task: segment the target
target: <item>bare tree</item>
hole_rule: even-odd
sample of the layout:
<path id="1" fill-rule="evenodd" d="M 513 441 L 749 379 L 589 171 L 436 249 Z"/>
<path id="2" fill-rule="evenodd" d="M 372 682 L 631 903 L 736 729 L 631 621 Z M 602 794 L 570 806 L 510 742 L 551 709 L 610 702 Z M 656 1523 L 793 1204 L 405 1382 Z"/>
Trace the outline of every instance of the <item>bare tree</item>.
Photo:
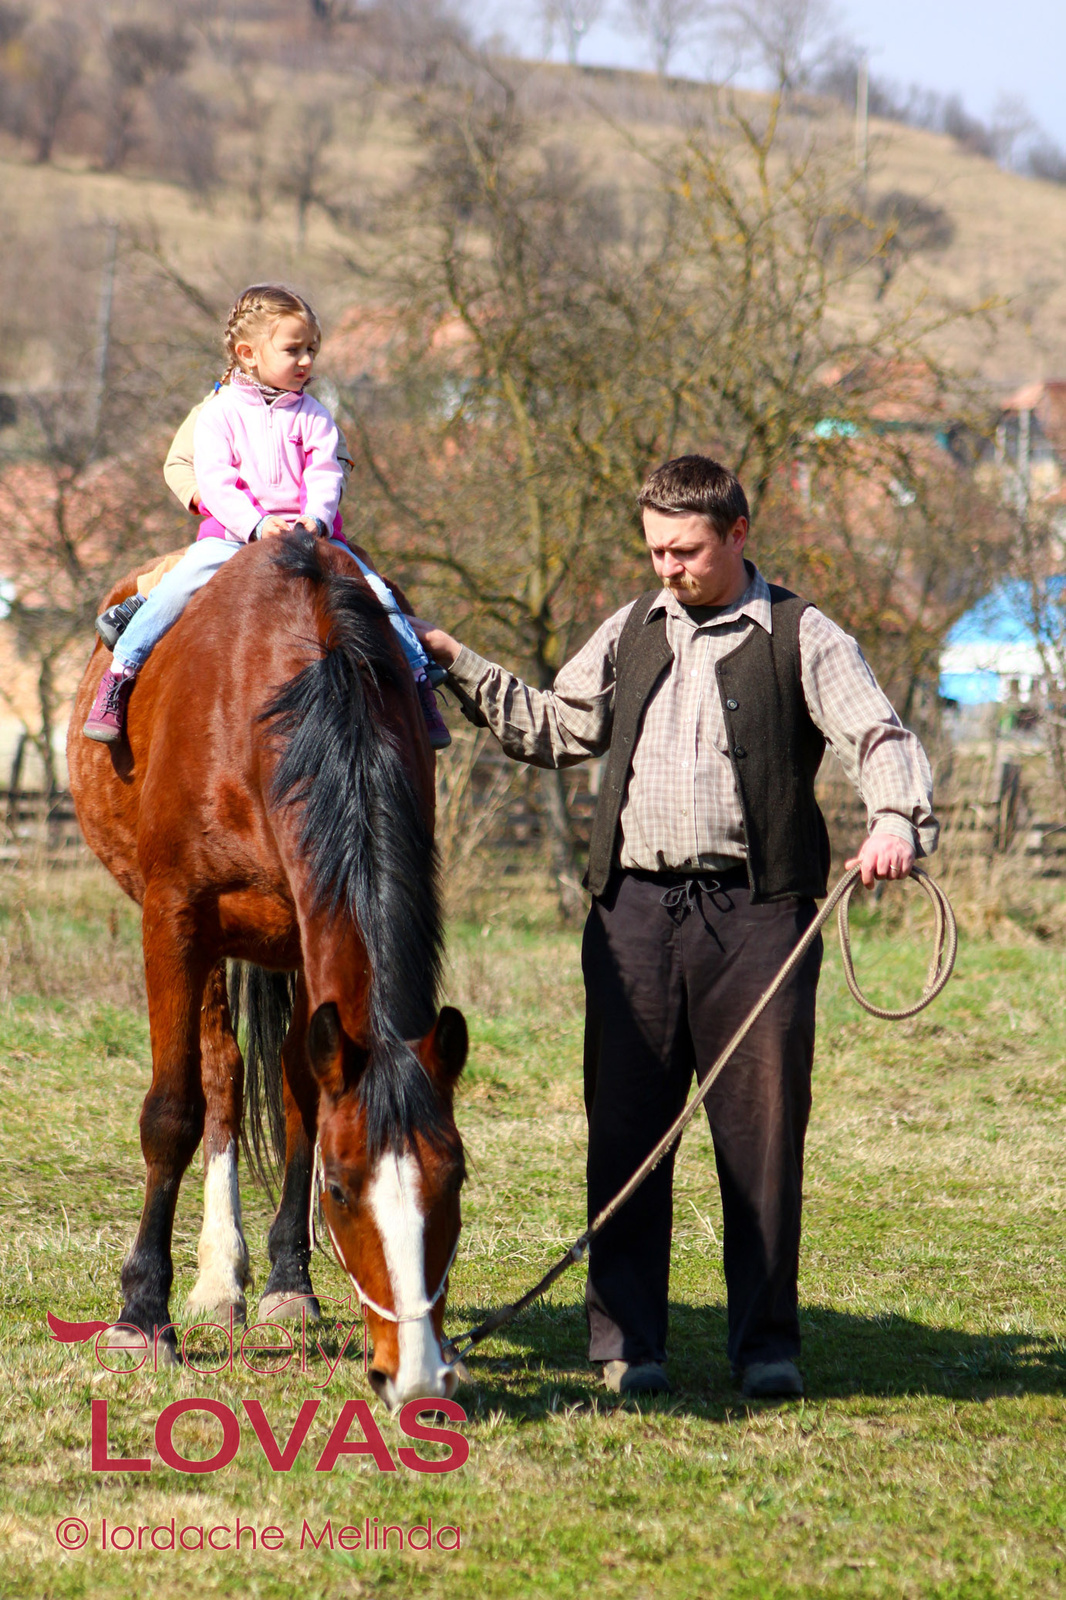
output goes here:
<path id="1" fill-rule="evenodd" d="M 0 7 L 0 48 L 6 47 L 21 35 L 27 24 L 27 11 L 22 7 L 4 3 Z"/>
<path id="2" fill-rule="evenodd" d="M 36 716 L 23 724 L 44 765 L 50 792 L 56 792 L 54 737 L 62 706 L 70 692 L 70 676 L 91 648 L 93 620 L 102 594 L 135 563 L 166 538 L 174 520 L 159 486 L 155 449 L 124 461 L 113 459 L 102 466 L 88 459 L 83 438 L 68 436 L 63 409 L 39 400 L 32 405 L 45 448 L 35 460 L 23 460 L 0 471 L 0 512 L 5 528 L 4 572 L 7 585 L 6 625 L 14 635 L 18 654 L 33 672 L 36 688 Z M 0 699 L 18 712 L 8 685 L 0 685 Z"/>
<path id="3" fill-rule="evenodd" d="M 230 81 L 237 98 L 238 107 L 234 120 L 241 135 L 245 153 L 242 165 L 239 169 L 239 186 L 246 199 L 250 218 L 255 223 L 262 222 L 265 213 L 267 173 L 267 150 L 266 133 L 270 120 L 271 106 L 261 93 L 257 73 L 234 44 L 231 56 Z"/>
<path id="4" fill-rule="evenodd" d="M 631 31 L 648 42 L 656 71 L 660 77 L 666 77 L 674 53 L 706 23 L 711 13 L 710 0 L 627 0 L 622 12 L 622 19 Z"/>
<path id="5" fill-rule="evenodd" d="M 28 18 L 23 8 L 6 3 L 0 3 L 0 125 L 21 137 L 23 133 L 26 119 L 25 94 L 24 89 L 10 69 L 10 48 L 25 30 Z"/>
<path id="6" fill-rule="evenodd" d="M 893 189 L 864 204 L 860 196 L 856 196 L 851 209 L 826 218 L 824 234 L 828 248 L 841 250 L 857 262 L 867 261 L 877 278 L 876 299 L 882 300 L 904 266 L 917 256 L 944 251 L 955 239 L 955 223 L 945 208 L 922 196 L 906 191 Z"/>
<path id="7" fill-rule="evenodd" d="M 719 22 L 717 32 L 720 43 L 733 53 L 738 65 L 754 65 L 766 72 L 775 90 L 783 94 L 806 87 L 813 75 L 834 55 L 839 53 L 838 10 L 831 0 L 728 0 L 717 7 Z"/>
<path id="8" fill-rule="evenodd" d="M 1066 152 L 1053 141 L 1047 138 L 1040 138 L 1029 151 L 1026 162 L 1026 169 L 1029 175 L 1050 182 L 1066 185 Z"/>
<path id="9" fill-rule="evenodd" d="M 349 0 L 310 0 L 310 9 L 313 20 L 329 31 L 336 23 L 350 20 L 354 14 L 354 9 Z"/>
<path id="10" fill-rule="evenodd" d="M 1018 95 L 1001 95 L 994 109 L 991 126 L 991 132 L 996 161 L 1008 170 L 1017 170 L 1021 163 L 1022 150 L 1040 134 L 1040 129 L 1024 100 Z"/>
<path id="11" fill-rule="evenodd" d="M 152 95 L 152 105 L 157 125 L 159 145 L 158 161 L 161 168 L 174 174 L 196 194 L 205 196 L 217 184 L 219 177 L 215 134 L 216 120 L 212 106 L 200 95 L 172 75 L 159 78 Z"/>
<path id="12" fill-rule="evenodd" d="M 86 43 L 82 30 L 72 18 L 57 17 L 38 24 L 25 34 L 26 76 L 29 92 L 26 127 L 35 143 L 35 159 L 40 163 L 50 162 L 60 127 L 72 104 L 74 93 L 82 74 Z"/>
<path id="13" fill-rule="evenodd" d="M 966 409 L 965 396 L 941 391 L 942 375 L 921 364 L 893 366 L 880 377 L 880 398 L 864 430 L 808 440 L 800 458 L 806 467 L 801 496 L 775 485 L 773 517 L 790 532 L 785 564 L 794 582 L 810 591 L 862 642 L 903 721 L 930 734 L 936 732 L 939 653 L 946 632 L 1009 568 L 1015 542 L 1009 516 L 972 469 L 978 439 L 956 420 Z"/>
<path id="14" fill-rule="evenodd" d="M 1009 593 L 1016 611 L 1036 647 L 1043 671 L 1042 698 L 1042 722 L 1051 769 L 1062 793 L 1066 798 L 1066 530 L 1059 507 L 1052 501 L 1031 499 L 1027 485 L 1015 479 L 1000 482 L 1004 511 L 1011 521 L 1014 537 L 1013 584 Z"/>
<path id="15" fill-rule="evenodd" d="M 547 45 L 549 49 L 557 31 L 562 35 L 568 62 L 576 66 L 581 42 L 603 13 L 605 0 L 539 0 L 538 9 L 544 28 Z"/>
<path id="16" fill-rule="evenodd" d="M 322 102 L 299 107 L 285 147 L 283 163 L 278 174 L 278 185 L 280 192 L 292 198 L 296 209 L 296 248 L 301 251 L 305 245 L 308 214 L 315 204 L 328 209 L 329 202 L 323 188 L 327 153 L 334 136 L 334 121 L 331 108 Z"/>
<path id="17" fill-rule="evenodd" d="M 543 688 L 601 617 L 646 584 L 646 555 L 632 500 L 649 466 L 691 448 L 715 454 L 738 470 L 750 492 L 763 568 L 813 594 L 835 595 L 860 569 L 848 546 L 816 537 L 823 524 L 791 483 L 816 460 L 819 506 L 840 500 L 854 520 L 853 545 L 875 573 L 887 535 L 861 520 L 863 484 L 873 485 L 879 513 L 892 479 L 914 485 L 925 523 L 885 502 L 900 554 L 885 559 L 885 585 L 914 568 L 933 522 L 945 532 L 935 543 L 946 593 L 959 566 L 987 582 L 987 564 L 960 547 L 962 469 L 944 457 L 925 463 L 878 419 L 888 371 L 916 362 L 934 318 L 885 291 L 879 303 L 872 262 L 825 250 L 825 217 L 854 205 L 852 151 L 793 140 L 778 114 L 754 121 L 722 101 L 714 119 L 633 159 L 639 203 L 625 207 L 572 149 L 543 144 L 523 119 L 515 91 L 498 73 L 469 97 L 425 106 L 414 129 L 426 155 L 408 192 L 391 197 L 376 226 L 391 255 L 373 268 L 393 307 L 387 381 L 351 392 L 347 420 L 362 454 L 362 480 L 350 503 L 362 540 L 473 643 Z M 543 777 L 541 795 L 561 907 L 576 905 L 577 853 L 564 785 L 554 771 Z M 862 321 L 836 315 L 847 295 L 865 295 Z M 877 616 L 863 611 L 864 638 L 877 657 Z M 940 614 L 931 602 L 922 613 L 927 641 Z M 912 437 L 927 445 L 931 427 L 924 411 Z"/>
<path id="18" fill-rule="evenodd" d="M 124 165 L 135 143 L 135 126 L 141 91 L 150 83 L 167 76 L 174 77 L 186 70 L 193 44 L 184 33 L 147 24 L 125 23 L 111 28 L 105 41 L 109 75 L 104 101 L 105 138 L 102 165 L 104 171 L 117 171 Z"/>
<path id="19" fill-rule="evenodd" d="M 93 643 L 92 622 L 105 592 L 127 571 L 152 564 L 148 558 L 188 542 L 189 524 L 163 482 L 160 468 L 170 434 L 188 398 L 203 395 L 202 358 L 181 348 L 189 318 L 176 310 L 185 297 L 145 254 L 130 255 L 126 233 L 92 224 L 72 223 L 47 235 L 51 248 L 41 251 L 36 233 L 17 234 L 0 264 L 0 292 L 11 309 L 8 337 L 0 354 L 0 382 L 20 386 L 17 425 L 3 432 L 0 448 L 0 516 L 5 530 L 0 566 L 8 603 L 2 629 L 15 646 L 22 694 L 33 683 L 34 710 L 0 683 L 52 776 L 52 736 Z"/>

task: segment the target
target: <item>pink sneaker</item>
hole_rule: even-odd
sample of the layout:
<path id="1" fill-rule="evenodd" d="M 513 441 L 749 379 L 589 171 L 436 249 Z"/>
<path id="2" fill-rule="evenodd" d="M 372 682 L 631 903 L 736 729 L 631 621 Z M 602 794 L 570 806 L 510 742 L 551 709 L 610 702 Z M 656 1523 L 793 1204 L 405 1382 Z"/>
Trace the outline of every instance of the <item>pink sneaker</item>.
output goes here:
<path id="1" fill-rule="evenodd" d="M 135 681 L 135 677 L 108 670 L 101 679 L 90 715 L 83 728 L 84 736 L 95 741 L 111 744 L 120 742 L 124 736 L 128 695 Z"/>
<path id="2" fill-rule="evenodd" d="M 450 733 L 441 715 L 434 691 L 424 671 L 416 675 L 415 682 L 431 746 L 435 751 L 448 747 L 452 742 Z"/>

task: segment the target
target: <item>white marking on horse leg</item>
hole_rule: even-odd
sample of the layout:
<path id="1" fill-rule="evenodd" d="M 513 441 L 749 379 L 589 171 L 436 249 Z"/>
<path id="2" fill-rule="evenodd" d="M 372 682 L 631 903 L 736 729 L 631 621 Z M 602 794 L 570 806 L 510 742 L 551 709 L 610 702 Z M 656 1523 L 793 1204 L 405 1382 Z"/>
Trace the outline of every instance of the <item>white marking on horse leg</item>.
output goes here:
<path id="1" fill-rule="evenodd" d="M 315 1296 L 308 1296 L 297 1291 L 281 1291 L 265 1295 L 259 1302 L 258 1313 L 259 1319 L 279 1322 L 291 1320 L 299 1321 L 306 1315 L 307 1321 L 316 1323 L 322 1320 L 319 1302 Z"/>
<path id="2" fill-rule="evenodd" d="M 418 1165 L 410 1152 L 400 1156 L 388 1151 L 380 1159 L 368 1192 L 369 1206 L 379 1232 L 392 1289 L 394 1311 L 399 1319 L 425 1305 L 424 1220 L 419 1201 Z M 398 1323 L 399 1366 L 395 1379 L 386 1385 L 385 1401 L 392 1408 L 412 1398 L 445 1396 L 455 1381 L 444 1360 L 430 1314 Z"/>
<path id="3" fill-rule="evenodd" d="M 227 1311 L 231 1307 L 243 1317 L 246 1307 L 244 1290 L 250 1279 L 248 1253 L 242 1229 L 235 1141 L 231 1140 L 224 1151 L 209 1157 L 204 1184 L 204 1220 L 198 1247 L 198 1276 L 187 1305 L 188 1313 Z"/>

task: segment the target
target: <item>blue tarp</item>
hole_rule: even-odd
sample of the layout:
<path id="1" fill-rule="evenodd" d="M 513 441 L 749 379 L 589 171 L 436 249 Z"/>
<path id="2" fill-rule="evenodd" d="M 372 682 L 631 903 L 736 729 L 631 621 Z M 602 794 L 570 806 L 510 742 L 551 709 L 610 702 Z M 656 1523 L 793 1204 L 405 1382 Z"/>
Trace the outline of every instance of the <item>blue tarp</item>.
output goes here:
<path id="1" fill-rule="evenodd" d="M 987 647 L 988 659 L 994 659 L 998 647 L 1032 646 L 1034 641 L 1028 585 L 1018 580 L 1010 580 L 988 595 L 955 623 L 944 641 L 945 650 L 954 646 Z M 999 699 L 1001 674 L 993 669 L 941 672 L 940 691 L 942 697 L 966 705 L 986 704 Z M 1064 579 L 1052 579 L 1050 587 L 1062 589 Z"/>
<path id="2" fill-rule="evenodd" d="M 1029 643 L 1032 639 L 1032 631 L 1027 619 L 1030 612 L 1027 586 L 1017 580 L 1005 584 L 987 596 L 957 621 L 944 640 L 946 645 L 983 643 L 996 644 Z"/>
<path id="3" fill-rule="evenodd" d="M 939 690 L 942 699 L 950 700 L 960 705 L 983 705 L 997 701 L 999 696 L 999 675 L 993 671 L 966 673 L 940 673 Z"/>

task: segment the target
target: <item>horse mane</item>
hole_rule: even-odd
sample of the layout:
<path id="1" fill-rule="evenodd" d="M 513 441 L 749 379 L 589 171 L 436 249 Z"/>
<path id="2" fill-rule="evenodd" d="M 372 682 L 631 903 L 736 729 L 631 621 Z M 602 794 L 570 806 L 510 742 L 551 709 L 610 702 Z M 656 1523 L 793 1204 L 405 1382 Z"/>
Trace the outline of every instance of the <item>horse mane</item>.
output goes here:
<path id="1" fill-rule="evenodd" d="M 280 753 L 269 794 L 272 807 L 299 810 L 299 846 L 316 908 L 357 923 L 370 963 L 368 1064 L 358 1083 L 370 1151 L 404 1148 L 415 1131 L 437 1143 L 447 1142 L 446 1123 L 426 1071 L 407 1042 L 427 1035 L 437 1018 L 442 954 L 442 928 L 435 847 L 397 737 L 387 724 L 382 689 L 403 688 L 407 669 L 393 641 L 385 610 L 358 577 L 335 572 L 312 537 L 296 535 L 280 539 L 273 564 L 289 578 L 309 583 L 319 596 L 319 613 L 326 626 L 320 656 L 279 689 L 260 717 Z"/>

